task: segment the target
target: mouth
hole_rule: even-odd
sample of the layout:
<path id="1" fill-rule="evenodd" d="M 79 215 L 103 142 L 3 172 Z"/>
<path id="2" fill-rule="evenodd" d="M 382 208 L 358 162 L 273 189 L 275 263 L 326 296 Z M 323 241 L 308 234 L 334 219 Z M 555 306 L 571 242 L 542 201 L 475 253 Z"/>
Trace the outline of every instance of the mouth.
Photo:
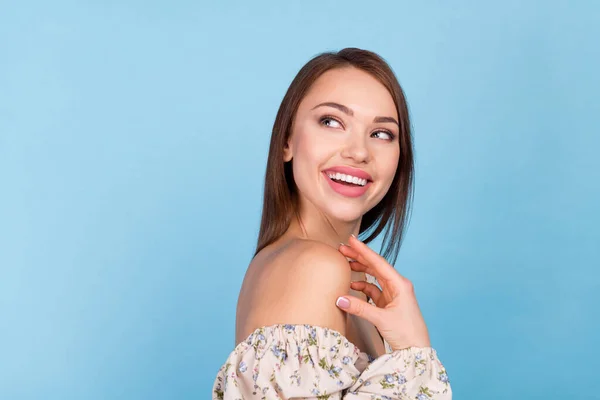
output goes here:
<path id="1" fill-rule="evenodd" d="M 323 171 L 326 176 L 333 181 L 344 185 L 355 186 L 366 186 L 369 182 L 373 182 L 373 178 L 367 172 L 357 168 L 353 168 L 348 166 L 335 166 L 327 169 Z"/>
<path id="2" fill-rule="evenodd" d="M 334 170 L 326 170 L 322 172 L 331 188 L 337 193 L 345 197 L 359 197 L 365 194 L 373 181 L 369 174 L 359 170 L 353 171 L 344 170 L 345 173 Z"/>
<path id="3" fill-rule="evenodd" d="M 356 176 L 353 176 L 349 174 L 345 174 L 337 172 L 325 172 L 329 179 L 337 183 L 348 186 L 358 186 L 363 187 L 367 185 L 371 180 L 364 178 L 360 178 Z"/>

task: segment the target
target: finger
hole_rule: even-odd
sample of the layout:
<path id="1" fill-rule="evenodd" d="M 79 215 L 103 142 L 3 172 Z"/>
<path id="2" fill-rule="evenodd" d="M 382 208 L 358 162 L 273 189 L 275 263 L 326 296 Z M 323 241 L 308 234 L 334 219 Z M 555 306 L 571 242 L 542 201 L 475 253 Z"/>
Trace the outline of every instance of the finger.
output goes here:
<path id="1" fill-rule="evenodd" d="M 347 245 L 342 244 L 339 248 L 339 251 L 344 255 L 345 255 L 349 262 L 349 264 L 352 270 L 360 272 L 364 272 L 377 278 L 378 282 L 386 282 L 386 277 L 373 265 L 368 263 L 359 253 L 356 249 L 352 248 Z M 397 279 L 398 273 L 394 270 L 390 277 L 387 277 L 387 279 Z M 386 267 L 394 269 L 389 264 Z M 384 260 L 383 262 L 388 263 Z M 394 273 L 396 274 L 394 277 Z"/>
<path id="2" fill-rule="evenodd" d="M 357 250 L 340 242 L 338 249 L 348 259 L 351 269 L 358 272 L 364 272 L 375 277 L 381 285 L 385 285 L 385 282 L 397 282 L 398 277 L 402 277 L 391 265 L 390 266 L 384 258 L 383 261 L 386 265 L 384 266 L 392 271 L 389 277 L 382 274 L 378 269 L 373 266 L 365 264 L 367 261 L 359 254 Z M 361 260 L 359 262 L 355 259 Z"/>
<path id="3" fill-rule="evenodd" d="M 364 319 L 372 323 L 373 325 L 378 326 L 382 318 L 382 310 L 373 305 L 370 304 L 363 300 L 353 296 L 343 296 L 336 299 L 336 304 L 339 308 L 348 313 Z"/>
<path id="4" fill-rule="evenodd" d="M 354 235 L 349 238 L 349 244 L 352 249 L 356 251 L 357 256 L 355 259 L 373 269 L 374 273 L 369 274 L 374 276 L 379 280 L 383 279 L 388 280 L 398 279 L 399 273 L 381 256 L 371 249 L 364 243 L 356 238 Z"/>
<path id="5" fill-rule="evenodd" d="M 350 260 L 349 265 L 353 271 L 359 272 L 363 272 L 366 274 L 370 275 L 375 276 L 376 271 L 372 268 L 361 263 L 357 261 L 351 261 Z M 377 281 L 381 284 L 384 284 L 386 281 L 382 279 Z"/>
<path id="6" fill-rule="evenodd" d="M 377 304 L 380 297 L 382 293 L 381 289 L 375 285 L 368 282 L 362 281 L 351 282 L 351 288 L 355 290 L 360 291 L 364 293 L 368 296 L 373 299 L 373 301 Z"/>
<path id="7" fill-rule="evenodd" d="M 347 259 L 351 263 L 360 263 L 363 267 L 368 269 L 370 274 L 375 270 L 368 265 L 367 261 L 362 257 L 356 249 L 354 249 L 348 245 L 341 244 L 338 249 Z M 363 269 L 360 271 L 368 271 Z"/>
<path id="8" fill-rule="evenodd" d="M 348 245 L 353 252 L 351 253 L 358 258 L 362 258 L 364 264 L 368 265 L 387 263 L 387 260 L 374 251 L 367 245 L 361 241 L 355 236 L 351 235 L 348 241 Z"/>
<path id="9" fill-rule="evenodd" d="M 349 261 L 349 263 L 352 270 L 359 272 L 364 272 L 369 273 L 370 268 L 367 266 L 357 261 L 353 260 Z"/>
<path id="10" fill-rule="evenodd" d="M 355 249 L 346 244 L 342 243 L 341 242 L 339 247 L 338 245 L 338 250 L 344 254 L 347 258 L 356 260 L 360 255 L 358 251 Z"/>
<path id="11" fill-rule="evenodd" d="M 388 281 L 384 279 L 376 279 L 376 283 L 374 283 L 375 287 L 382 293 L 387 289 L 392 297 L 395 297 L 397 293 L 397 280 Z M 374 276 L 375 273 L 372 268 L 370 268 L 362 264 L 357 261 L 354 261 L 349 263 L 352 270 L 359 272 L 364 272 L 367 274 Z M 402 279 L 400 273 L 396 275 Z M 394 278 L 398 280 L 398 277 Z M 368 284 L 369 283 L 367 279 Z"/>
<path id="12" fill-rule="evenodd" d="M 346 256 L 349 261 L 358 261 L 367 266 L 369 266 L 373 264 L 372 260 L 368 260 L 359 250 L 346 244 L 340 243 L 340 245 L 338 248 L 339 251 Z M 385 259 L 382 260 L 385 262 Z"/>
<path id="13" fill-rule="evenodd" d="M 376 270 L 372 267 L 361 262 L 356 260 L 356 258 L 360 258 L 364 262 L 365 262 L 363 258 L 359 256 L 358 252 L 350 247 L 342 244 L 339 248 L 339 250 L 342 254 L 346 256 L 347 259 L 352 270 L 360 272 L 364 272 L 370 275 L 376 276 Z"/>

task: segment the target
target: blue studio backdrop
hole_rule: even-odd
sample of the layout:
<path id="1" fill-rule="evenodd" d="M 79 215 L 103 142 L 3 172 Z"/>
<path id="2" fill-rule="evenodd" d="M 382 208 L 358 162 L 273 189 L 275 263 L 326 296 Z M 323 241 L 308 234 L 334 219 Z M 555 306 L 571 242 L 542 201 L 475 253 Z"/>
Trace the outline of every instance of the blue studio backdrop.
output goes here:
<path id="1" fill-rule="evenodd" d="M 416 155 L 416 187 L 412 217 L 396 268 L 414 282 L 433 343 L 448 370 L 456 399 L 598 399 L 598 307 L 600 303 L 600 100 L 600 4 L 596 1 L 373 1 L 201 2 L 195 1 L 0 1 L 0 399 L 208 399 L 215 375 L 234 345 L 235 308 L 239 289 L 254 248 L 259 225 L 263 179 L 271 128 L 283 94 L 300 67 L 317 53 L 356 46 L 377 52 L 391 64 L 406 92 L 412 117 Z"/>

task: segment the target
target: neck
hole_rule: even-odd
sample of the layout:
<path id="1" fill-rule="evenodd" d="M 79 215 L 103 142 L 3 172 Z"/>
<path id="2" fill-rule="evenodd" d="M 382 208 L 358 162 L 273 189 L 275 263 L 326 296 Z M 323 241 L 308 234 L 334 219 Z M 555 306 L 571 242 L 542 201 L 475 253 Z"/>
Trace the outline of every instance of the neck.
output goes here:
<path id="1" fill-rule="evenodd" d="M 299 218 L 293 218 L 288 231 L 295 236 L 322 242 L 336 248 L 342 243 L 348 243 L 349 236 L 353 235 L 358 236 L 362 218 L 352 221 L 343 221 L 335 220 L 313 207 L 300 207 Z"/>

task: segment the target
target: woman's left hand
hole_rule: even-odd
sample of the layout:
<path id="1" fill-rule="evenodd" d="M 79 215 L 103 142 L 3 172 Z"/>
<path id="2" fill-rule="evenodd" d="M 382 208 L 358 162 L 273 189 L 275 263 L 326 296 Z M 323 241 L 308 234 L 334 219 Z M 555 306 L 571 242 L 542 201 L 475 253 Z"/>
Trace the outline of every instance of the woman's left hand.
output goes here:
<path id="1" fill-rule="evenodd" d="M 416 299 L 413 285 L 409 280 L 401 275 L 382 257 L 356 238 L 352 236 L 349 240 L 349 246 L 343 245 L 339 247 L 339 251 L 345 256 L 355 260 L 350 262 L 350 266 L 353 270 L 367 273 L 374 276 L 381 285 L 381 289 L 370 283 L 362 281 L 352 282 L 351 288 L 364 293 L 373 299 L 375 306 L 354 296 L 340 297 L 336 305 L 349 313 L 365 319 L 373 324 L 378 330 L 383 338 L 389 343 L 393 350 L 404 349 L 410 347 L 430 347 L 430 341 L 427 328 Z M 346 299 L 346 308 L 342 299 Z"/>

